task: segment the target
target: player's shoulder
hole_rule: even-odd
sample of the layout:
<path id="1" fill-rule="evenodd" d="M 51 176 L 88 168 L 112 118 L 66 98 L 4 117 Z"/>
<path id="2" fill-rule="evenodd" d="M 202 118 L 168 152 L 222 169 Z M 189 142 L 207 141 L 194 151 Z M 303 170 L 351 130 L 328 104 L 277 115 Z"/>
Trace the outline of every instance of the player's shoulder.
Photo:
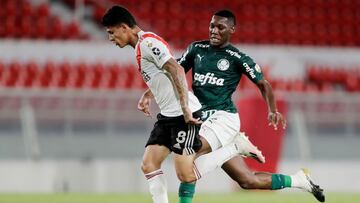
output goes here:
<path id="1" fill-rule="evenodd" d="M 241 60 L 242 58 L 247 56 L 246 54 L 241 51 L 236 47 L 231 44 L 230 45 L 226 47 L 225 52 L 229 55 L 236 58 Z"/>
<path id="2" fill-rule="evenodd" d="M 157 34 L 153 32 L 145 31 L 140 31 L 140 40 L 146 39 L 149 38 L 160 38 L 162 37 Z"/>
<path id="3" fill-rule="evenodd" d="M 145 32 L 143 30 L 139 37 L 140 43 L 143 44 L 144 44 L 151 47 L 152 44 L 155 43 L 162 43 L 166 45 L 167 45 L 167 42 L 160 36 L 155 33 L 151 32 Z"/>

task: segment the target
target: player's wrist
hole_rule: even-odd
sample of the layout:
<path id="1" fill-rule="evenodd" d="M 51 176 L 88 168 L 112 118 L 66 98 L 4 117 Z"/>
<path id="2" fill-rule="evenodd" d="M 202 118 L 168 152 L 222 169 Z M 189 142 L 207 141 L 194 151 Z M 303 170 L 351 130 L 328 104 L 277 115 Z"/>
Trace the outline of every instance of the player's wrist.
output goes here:
<path id="1" fill-rule="evenodd" d="M 276 109 L 275 110 L 271 110 L 270 109 L 269 114 L 276 114 L 280 112 Z"/>
<path id="2" fill-rule="evenodd" d="M 186 105 L 185 107 L 181 107 L 182 111 L 185 113 L 189 112 L 188 111 L 188 107 Z"/>

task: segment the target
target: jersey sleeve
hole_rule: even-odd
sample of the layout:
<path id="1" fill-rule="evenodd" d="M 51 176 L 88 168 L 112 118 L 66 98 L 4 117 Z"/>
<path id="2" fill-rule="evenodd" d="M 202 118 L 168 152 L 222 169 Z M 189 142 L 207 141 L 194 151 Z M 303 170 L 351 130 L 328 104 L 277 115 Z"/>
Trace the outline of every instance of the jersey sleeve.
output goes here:
<path id="1" fill-rule="evenodd" d="M 178 59 L 177 60 L 180 65 L 185 68 L 185 72 L 187 72 L 193 67 L 194 63 L 194 46 L 192 43 L 187 49 L 185 53 L 183 53 L 182 57 Z"/>
<path id="2" fill-rule="evenodd" d="M 173 57 L 166 43 L 162 40 L 161 40 L 154 38 L 148 37 L 143 40 L 140 45 L 141 57 L 144 58 L 149 61 L 154 63 L 159 69 L 162 69 L 163 65 L 171 58 Z"/>
<path id="3" fill-rule="evenodd" d="M 263 79 L 263 75 L 260 66 L 254 62 L 254 60 L 250 57 L 246 55 L 244 55 L 240 58 L 239 62 L 239 66 L 240 66 L 242 70 L 240 71 L 245 74 L 252 82 L 256 83 L 262 79 Z"/>

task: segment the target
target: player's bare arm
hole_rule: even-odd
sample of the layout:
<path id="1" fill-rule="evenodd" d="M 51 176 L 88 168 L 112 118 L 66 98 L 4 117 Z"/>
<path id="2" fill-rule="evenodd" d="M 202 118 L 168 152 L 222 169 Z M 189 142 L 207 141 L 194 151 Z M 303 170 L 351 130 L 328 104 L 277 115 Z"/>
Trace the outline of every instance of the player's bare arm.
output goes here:
<path id="1" fill-rule="evenodd" d="M 163 65 L 163 67 L 166 71 L 170 73 L 175 89 L 179 97 L 180 102 L 184 117 L 184 118 L 187 123 L 196 124 L 201 124 L 202 122 L 198 119 L 193 118 L 192 113 L 188 105 L 188 88 L 185 75 L 184 68 L 183 68 L 177 63 L 175 59 L 171 58 Z"/>
<path id="2" fill-rule="evenodd" d="M 138 110 L 142 111 L 146 117 L 151 117 L 150 110 L 150 106 L 152 98 L 154 97 L 150 89 L 148 89 L 142 94 L 141 98 L 140 98 L 137 106 Z"/>
<path id="3" fill-rule="evenodd" d="M 269 125 L 272 125 L 276 131 L 278 125 L 281 124 L 284 130 L 286 127 L 286 120 L 283 116 L 277 109 L 275 100 L 272 88 L 268 81 L 264 79 L 257 81 L 257 85 L 260 90 L 262 95 L 268 106 L 268 111 L 269 111 L 268 115 Z"/>

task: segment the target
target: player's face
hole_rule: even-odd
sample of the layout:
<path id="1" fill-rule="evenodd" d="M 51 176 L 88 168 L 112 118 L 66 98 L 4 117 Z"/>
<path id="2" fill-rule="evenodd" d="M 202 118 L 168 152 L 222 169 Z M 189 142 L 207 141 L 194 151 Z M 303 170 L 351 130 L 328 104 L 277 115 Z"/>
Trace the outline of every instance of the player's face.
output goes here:
<path id="1" fill-rule="evenodd" d="M 122 25 L 119 25 L 115 26 L 107 27 L 106 30 L 107 31 L 109 40 L 121 48 L 122 48 L 129 44 L 128 32 L 126 28 L 126 26 Z"/>
<path id="2" fill-rule="evenodd" d="M 221 47 L 229 43 L 231 34 L 235 33 L 234 32 L 234 25 L 230 22 L 229 22 L 228 18 L 224 17 L 216 16 L 214 15 L 211 20 L 209 28 L 209 33 L 210 43 L 212 46 Z"/>

